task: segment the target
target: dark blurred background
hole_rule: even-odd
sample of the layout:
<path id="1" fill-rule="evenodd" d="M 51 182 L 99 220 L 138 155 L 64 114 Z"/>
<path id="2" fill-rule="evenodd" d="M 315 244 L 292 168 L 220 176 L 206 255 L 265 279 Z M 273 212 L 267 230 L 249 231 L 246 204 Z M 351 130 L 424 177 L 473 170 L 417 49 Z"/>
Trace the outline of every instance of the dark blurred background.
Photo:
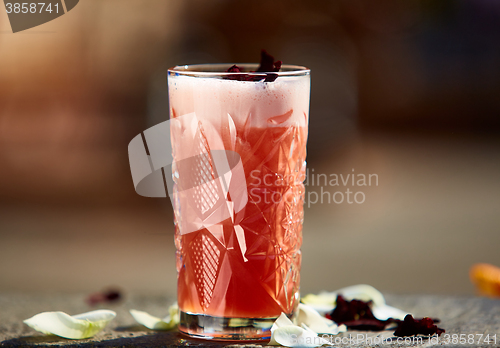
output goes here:
<path id="1" fill-rule="evenodd" d="M 168 118 L 166 71 L 169 66 L 194 63 L 257 62 L 262 47 L 285 63 L 306 65 L 312 72 L 308 166 L 318 174 L 378 174 L 378 185 L 348 188 L 365 193 L 364 204 L 328 203 L 306 205 L 303 252 L 302 293 L 330 290 L 358 283 L 368 283 L 388 293 L 415 293 L 474 294 L 468 275 L 469 266 L 479 261 L 500 265 L 500 18 L 500 2 L 493 0 L 353 0 L 311 1 L 84 0 L 68 14 L 43 25 L 13 35 L 5 12 L 0 5 L 0 291 L 94 291 L 113 285 L 130 292 L 175 293 L 175 274 L 172 213 L 169 200 L 140 197 L 135 193 L 128 164 L 127 143 L 145 129 Z M 345 191 L 346 187 L 324 187 L 330 192 Z M 309 192 L 321 192 L 321 186 L 309 185 Z"/>

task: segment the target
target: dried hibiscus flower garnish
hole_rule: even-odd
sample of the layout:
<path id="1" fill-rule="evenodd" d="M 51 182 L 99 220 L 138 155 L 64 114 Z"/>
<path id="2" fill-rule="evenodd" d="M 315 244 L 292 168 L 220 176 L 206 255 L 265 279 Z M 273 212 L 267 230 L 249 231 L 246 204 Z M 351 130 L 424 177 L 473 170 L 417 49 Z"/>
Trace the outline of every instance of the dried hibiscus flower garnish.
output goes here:
<path id="1" fill-rule="evenodd" d="M 228 72 L 235 72 L 240 73 L 238 72 L 243 72 L 241 68 L 236 65 L 234 65 L 232 66 L 225 71 Z"/>
<path id="2" fill-rule="evenodd" d="M 281 69 L 282 61 L 274 61 L 274 57 L 266 52 L 266 50 L 261 50 L 261 55 L 260 64 L 258 68 L 255 72 L 266 73 L 261 75 L 254 75 L 246 74 L 230 75 L 226 77 L 231 80 L 250 81 L 257 81 L 264 80 L 264 82 L 273 82 L 279 76 L 273 72 L 277 72 Z M 233 65 L 225 71 L 227 72 L 240 73 L 244 72 L 242 68 L 238 67 L 237 65 Z"/>
<path id="3" fill-rule="evenodd" d="M 326 315 L 327 318 L 332 320 L 339 324 L 345 324 L 349 329 L 375 331 L 380 331 L 385 329 L 389 324 L 399 321 L 392 318 L 385 320 L 380 320 L 375 317 L 371 309 L 372 301 L 367 302 L 354 299 L 348 302 L 342 295 L 338 295 L 336 301 L 336 307 L 332 312 Z"/>
<path id="4" fill-rule="evenodd" d="M 394 335 L 399 337 L 419 335 L 433 335 L 437 334 L 438 336 L 445 332 L 445 330 L 437 327 L 435 324 L 436 320 L 431 318 L 425 317 L 421 319 L 414 319 L 412 315 L 408 314 L 403 321 L 399 321 L 396 329 Z"/>
<path id="5" fill-rule="evenodd" d="M 380 331 L 385 329 L 391 324 L 397 323 L 397 327 L 393 335 L 400 337 L 418 335 L 440 335 L 446 331 L 434 325 L 440 320 L 427 317 L 420 319 L 414 319 L 411 314 L 406 315 L 403 322 L 402 320 L 391 318 L 384 320 L 377 319 L 374 315 L 371 309 L 372 301 L 367 302 L 354 299 L 348 302 L 342 295 L 338 295 L 335 309 L 330 313 L 325 316 L 339 324 L 344 324 L 348 329 L 374 331 Z"/>
<path id="6" fill-rule="evenodd" d="M 260 65 L 258 69 L 257 68 L 257 72 L 277 72 L 280 70 L 282 63 L 281 61 L 274 61 L 274 57 L 272 55 L 268 54 L 266 50 L 262 49 L 264 50 L 261 50 L 261 56 Z"/>
<path id="7" fill-rule="evenodd" d="M 278 74 L 273 74 L 269 72 L 277 72 L 281 69 L 282 61 L 274 61 L 274 57 L 266 52 L 267 51 L 263 49 L 262 51 L 261 49 L 261 59 L 259 69 L 258 67 L 257 72 L 264 72 L 268 73 L 264 81 L 265 82 L 273 82 L 278 76 Z"/>
<path id="8" fill-rule="evenodd" d="M 120 291 L 121 290 L 111 288 L 101 292 L 93 293 L 88 296 L 86 300 L 86 302 L 90 305 L 96 305 L 101 303 L 105 303 L 116 302 L 122 299 L 122 295 Z"/>

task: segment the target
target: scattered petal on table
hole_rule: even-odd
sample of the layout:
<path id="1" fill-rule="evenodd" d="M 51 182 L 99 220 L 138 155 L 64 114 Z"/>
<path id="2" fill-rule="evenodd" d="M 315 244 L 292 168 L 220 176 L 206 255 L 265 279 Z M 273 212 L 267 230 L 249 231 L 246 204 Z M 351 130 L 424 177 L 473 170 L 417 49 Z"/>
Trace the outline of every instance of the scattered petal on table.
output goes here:
<path id="1" fill-rule="evenodd" d="M 330 342 L 320 337 L 310 329 L 307 329 L 293 325 L 289 325 L 275 329 L 272 334 L 275 342 L 281 345 L 288 347 L 318 347 L 330 343 Z"/>
<path id="2" fill-rule="evenodd" d="M 301 298 L 301 302 L 305 304 L 310 306 L 323 315 L 327 313 L 332 311 L 335 306 L 336 294 L 329 292 L 322 292 L 318 294 L 308 294 Z"/>
<path id="3" fill-rule="evenodd" d="M 92 337 L 104 328 L 110 321 L 116 317 L 116 313 L 109 310 L 97 310 L 72 316 L 70 316 L 63 312 L 44 312 L 36 315 L 24 321 L 25 324 L 40 332 L 47 334 L 53 334 L 62 337 L 72 339 L 82 339 Z"/>
<path id="4" fill-rule="evenodd" d="M 335 335 L 341 332 L 347 331 L 345 325 L 338 326 L 336 323 L 320 315 L 316 310 L 309 306 L 304 304 L 300 303 L 298 307 L 298 314 L 296 320 L 297 325 L 305 325 L 315 333 L 324 333 Z"/>
<path id="5" fill-rule="evenodd" d="M 273 324 L 271 328 L 271 339 L 269 343 L 269 345 L 280 345 L 274 339 L 274 331 L 278 329 L 279 328 L 287 326 L 294 326 L 293 322 L 283 313 L 281 313 L 281 314 L 276 320 Z"/>
<path id="6" fill-rule="evenodd" d="M 86 300 L 87 303 L 92 306 L 95 305 L 102 303 L 107 303 L 116 302 L 122 299 L 122 293 L 119 289 L 113 288 L 109 288 L 100 292 L 93 293 L 88 296 Z"/>
<path id="7" fill-rule="evenodd" d="M 375 317 L 380 320 L 386 320 L 390 318 L 398 319 L 403 321 L 405 317 L 408 313 L 397 308 L 390 306 L 383 304 L 385 305 L 373 306 L 372 311 Z"/>
<path id="8" fill-rule="evenodd" d="M 175 304 L 169 307 L 169 315 L 162 319 L 151 315 L 149 313 L 132 309 L 129 312 L 139 324 L 143 325 L 148 328 L 154 330 L 168 330 L 172 329 L 178 325 L 179 321 L 178 306 Z"/>
<path id="9" fill-rule="evenodd" d="M 160 318 L 153 316 L 146 312 L 132 309 L 131 308 L 130 313 L 138 323 L 152 330 L 167 330 L 171 329 L 176 325 L 172 325 L 168 322 L 166 322 Z"/>
<path id="10" fill-rule="evenodd" d="M 345 331 L 344 324 L 339 327 L 334 323 L 326 318 L 322 318 L 315 310 L 300 303 L 299 308 L 299 313 L 296 321 L 300 326 L 295 325 L 284 313 L 280 315 L 271 328 L 271 339 L 269 345 L 281 345 L 289 347 L 317 347 L 326 344 L 330 342 L 320 337 L 316 328 L 321 330 L 319 332 L 324 333 L 336 334 L 341 330 Z M 313 324 L 313 328 L 308 326 Z"/>
<path id="11" fill-rule="evenodd" d="M 168 312 L 169 310 L 169 315 L 168 315 L 162 320 L 174 326 L 178 325 L 180 320 L 179 312 L 179 308 L 178 307 L 177 302 L 175 303 L 169 307 Z"/>
<path id="12" fill-rule="evenodd" d="M 365 302 L 372 301 L 374 307 L 381 305 L 385 305 L 385 300 L 382 294 L 376 289 L 369 285 L 361 284 L 343 288 L 332 292 L 322 292 L 318 295 L 312 294 L 307 295 L 301 299 L 302 302 L 312 307 L 322 314 L 324 314 L 332 310 L 335 306 L 335 302 L 338 294 L 340 294 L 347 300 L 357 299 Z"/>

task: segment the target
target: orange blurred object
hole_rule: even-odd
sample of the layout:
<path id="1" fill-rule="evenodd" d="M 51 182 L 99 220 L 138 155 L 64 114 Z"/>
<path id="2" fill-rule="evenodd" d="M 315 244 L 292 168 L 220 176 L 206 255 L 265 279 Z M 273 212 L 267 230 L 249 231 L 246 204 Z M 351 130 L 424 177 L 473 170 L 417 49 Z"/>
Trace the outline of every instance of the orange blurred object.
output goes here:
<path id="1" fill-rule="evenodd" d="M 500 268 L 490 264 L 480 263 L 472 266 L 469 273 L 471 281 L 475 284 L 480 294 L 492 297 L 500 297 Z"/>

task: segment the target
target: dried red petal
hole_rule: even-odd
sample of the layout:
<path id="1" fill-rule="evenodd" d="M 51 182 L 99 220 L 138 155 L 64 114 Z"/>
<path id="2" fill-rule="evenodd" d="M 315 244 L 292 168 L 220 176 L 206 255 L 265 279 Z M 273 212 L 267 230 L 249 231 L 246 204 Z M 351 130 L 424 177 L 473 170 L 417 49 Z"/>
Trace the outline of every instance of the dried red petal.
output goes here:
<path id="1" fill-rule="evenodd" d="M 362 319 L 373 319 L 378 320 L 373 314 L 370 307 L 371 302 L 366 302 L 358 300 L 347 301 L 342 295 L 338 295 L 337 297 L 335 309 L 330 313 L 331 320 L 332 320 L 340 324 L 357 320 Z"/>
<path id="2" fill-rule="evenodd" d="M 87 297 L 86 302 L 90 305 L 95 305 L 100 303 L 104 303 L 115 302 L 121 299 L 122 296 L 119 290 L 115 289 L 109 289 L 102 292 L 93 293 Z"/>
<path id="3" fill-rule="evenodd" d="M 359 300 L 355 300 L 348 301 L 342 296 L 338 294 L 335 309 L 326 317 L 334 321 L 338 324 L 344 324 L 347 328 L 357 330 L 380 331 L 385 329 L 388 325 L 397 321 L 398 320 L 390 318 L 387 320 L 380 320 L 375 317 L 371 309 L 371 302 L 366 302 Z"/>
<path id="4" fill-rule="evenodd" d="M 264 78 L 264 82 L 271 82 L 275 81 L 278 77 L 278 74 L 268 73 L 265 79 Z"/>
<path id="5" fill-rule="evenodd" d="M 232 66 L 225 71 L 227 72 L 242 72 L 242 69 L 236 65 L 234 65 Z"/>
<path id="6" fill-rule="evenodd" d="M 414 319 L 412 315 L 408 314 L 403 321 L 399 321 L 398 326 L 395 331 L 394 335 L 399 337 L 419 335 L 433 335 L 437 334 L 438 336 L 445 332 L 445 330 L 437 327 L 434 320 L 430 318 L 426 317 L 419 319 Z"/>
<path id="7" fill-rule="evenodd" d="M 266 50 L 262 49 L 261 54 L 260 65 L 256 72 L 270 72 L 274 71 L 274 57 L 267 53 Z"/>
<path id="8" fill-rule="evenodd" d="M 236 74 L 232 75 L 228 75 L 223 78 L 225 79 L 242 81 L 250 81 L 252 80 L 250 76 L 247 74 Z M 240 73 L 244 70 L 236 65 L 234 65 L 232 66 L 225 71 L 227 72 L 236 73 Z M 261 79 L 264 77 L 260 78 Z"/>
<path id="9" fill-rule="evenodd" d="M 247 81 L 255 81 L 253 82 L 264 80 L 264 82 L 274 82 L 279 75 L 272 72 L 277 72 L 281 69 L 282 61 L 274 61 L 274 57 L 270 55 L 263 49 L 261 52 L 261 57 L 260 64 L 258 68 L 255 72 L 261 72 L 267 74 L 257 75 L 242 74 L 228 75 L 223 78 L 232 80 Z M 240 73 L 244 71 L 235 64 L 226 70 L 226 72 Z"/>

